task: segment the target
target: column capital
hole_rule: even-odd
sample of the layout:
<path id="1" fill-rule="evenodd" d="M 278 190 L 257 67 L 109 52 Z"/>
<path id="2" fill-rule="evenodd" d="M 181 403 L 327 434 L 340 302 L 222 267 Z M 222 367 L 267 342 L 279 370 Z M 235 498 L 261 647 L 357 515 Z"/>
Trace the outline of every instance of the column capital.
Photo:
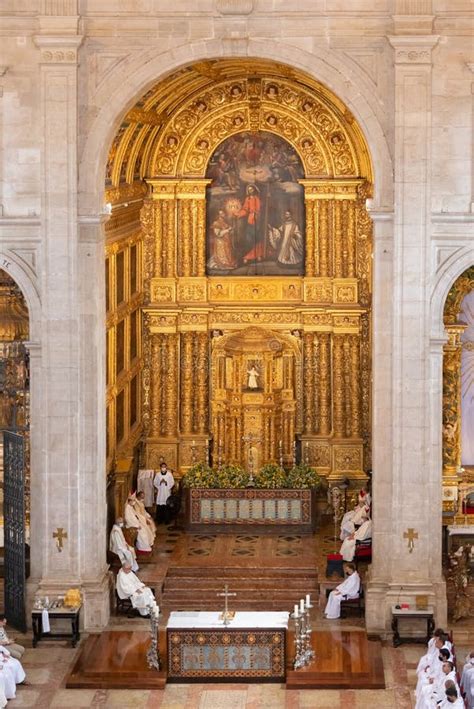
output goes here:
<path id="1" fill-rule="evenodd" d="M 388 37 L 389 42 L 395 50 L 395 64 L 432 64 L 432 51 L 436 46 L 439 40 L 439 35 L 393 35 Z"/>
<path id="2" fill-rule="evenodd" d="M 83 35 L 71 35 L 67 34 L 57 35 L 46 35 L 38 34 L 33 37 L 34 43 L 40 50 L 40 64 L 77 64 L 79 46 L 81 46 L 83 39 Z"/>

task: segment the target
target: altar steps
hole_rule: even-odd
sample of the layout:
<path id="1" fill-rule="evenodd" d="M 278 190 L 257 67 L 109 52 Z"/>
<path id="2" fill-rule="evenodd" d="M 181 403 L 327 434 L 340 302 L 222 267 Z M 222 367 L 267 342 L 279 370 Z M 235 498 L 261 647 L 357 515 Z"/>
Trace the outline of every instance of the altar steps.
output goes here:
<path id="1" fill-rule="evenodd" d="M 220 569 L 175 567 L 168 570 L 163 586 L 161 600 L 162 607 L 167 610 L 204 610 L 215 609 L 224 584 L 228 584 L 229 592 L 238 594 L 231 599 L 233 609 L 262 610 L 288 610 L 309 592 L 316 599 L 318 592 L 318 577 L 315 568 L 296 569 L 226 568 Z"/>

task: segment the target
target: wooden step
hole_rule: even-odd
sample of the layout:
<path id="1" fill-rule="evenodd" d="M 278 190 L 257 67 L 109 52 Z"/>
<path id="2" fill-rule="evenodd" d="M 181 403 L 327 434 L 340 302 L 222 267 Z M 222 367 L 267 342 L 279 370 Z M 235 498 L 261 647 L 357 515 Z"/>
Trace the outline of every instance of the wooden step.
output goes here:
<path id="1" fill-rule="evenodd" d="M 195 591 L 200 590 L 202 591 L 211 590 L 222 587 L 222 579 L 202 579 L 196 578 L 170 579 L 166 578 L 163 587 L 168 592 L 176 591 L 180 592 L 188 589 Z M 275 579 L 252 579 L 247 581 L 244 579 L 232 579 L 228 586 L 233 590 L 241 589 L 245 590 L 249 588 L 255 589 L 272 591 L 275 590 Z M 286 590 L 295 590 L 305 588 L 316 590 L 319 586 L 317 580 L 301 578 L 296 580 L 286 580 L 284 586 Z"/>
<path id="2" fill-rule="evenodd" d="M 168 568 L 167 574 L 167 578 L 176 577 L 183 577 L 202 578 L 207 577 L 214 578 L 233 577 L 242 578 L 244 575 L 246 579 L 255 578 L 273 578 L 290 579 L 299 577 L 310 578 L 318 578 L 317 570 L 313 567 L 284 568 L 240 567 L 198 567 L 191 566 L 175 567 L 177 566 Z"/>

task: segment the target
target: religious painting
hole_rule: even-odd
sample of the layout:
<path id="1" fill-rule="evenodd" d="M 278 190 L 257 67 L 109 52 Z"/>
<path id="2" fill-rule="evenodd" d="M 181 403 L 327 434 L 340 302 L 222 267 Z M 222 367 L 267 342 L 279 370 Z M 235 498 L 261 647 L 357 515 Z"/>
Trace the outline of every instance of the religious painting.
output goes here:
<path id="1" fill-rule="evenodd" d="M 305 226 L 304 191 L 298 180 L 304 177 L 302 163 L 296 151 L 282 138 L 264 131 L 240 133 L 228 138 L 220 145 L 211 158 L 207 170 L 207 177 L 212 180 L 207 193 L 207 275 L 225 276 L 284 275 L 304 275 Z"/>

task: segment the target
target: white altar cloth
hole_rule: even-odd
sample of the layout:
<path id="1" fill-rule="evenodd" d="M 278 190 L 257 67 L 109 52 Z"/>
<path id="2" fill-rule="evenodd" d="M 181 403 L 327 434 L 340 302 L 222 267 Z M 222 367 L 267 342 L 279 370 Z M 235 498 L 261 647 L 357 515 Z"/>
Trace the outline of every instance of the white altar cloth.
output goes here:
<path id="1" fill-rule="evenodd" d="M 262 628 L 288 628 L 289 616 L 289 612 L 263 611 L 259 612 L 257 611 L 253 612 L 237 611 L 233 619 L 229 621 L 226 627 L 230 629 L 243 628 L 253 629 Z M 220 628 L 224 627 L 224 622 L 219 617 L 223 611 L 203 611 L 197 612 L 179 611 L 175 611 L 170 614 L 167 626 L 167 629 L 205 629 Z"/>

